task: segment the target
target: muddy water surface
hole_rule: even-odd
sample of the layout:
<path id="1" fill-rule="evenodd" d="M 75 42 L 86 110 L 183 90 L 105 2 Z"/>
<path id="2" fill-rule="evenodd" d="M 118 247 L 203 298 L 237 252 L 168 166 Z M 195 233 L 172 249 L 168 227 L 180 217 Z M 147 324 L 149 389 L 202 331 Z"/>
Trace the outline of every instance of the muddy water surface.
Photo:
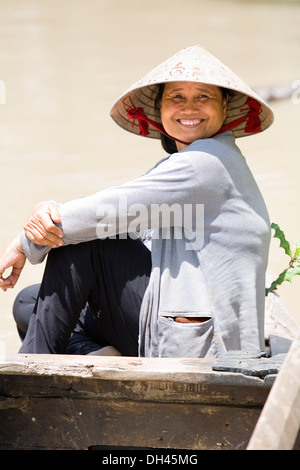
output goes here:
<path id="1" fill-rule="evenodd" d="M 239 143 L 260 186 L 268 206 L 272 220 L 280 224 L 292 242 L 300 239 L 299 197 L 300 151 L 299 125 L 300 121 L 300 72 L 300 2 L 169 0 L 148 2 L 112 0 L 0 0 L 0 147 L 1 189 L 0 210 L 1 217 L 0 246 L 1 251 L 21 229 L 31 207 L 40 200 L 53 199 L 63 202 L 136 177 L 164 155 L 158 142 L 130 135 L 115 125 L 109 116 L 109 109 L 116 98 L 134 82 L 156 65 L 183 47 L 194 44 L 201 44 L 222 60 L 253 87 L 265 87 L 295 84 L 294 96 L 273 103 L 276 123 L 263 135 L 241 139 Z M 25 286 L 39 281 L 44 267 L 27 265 L 15 290 L 0 294 L 0 342 L 7 352 L 16 352 L 20 344 L 11 313 L 13 301 L 17 292 Z M 299 298 L 300 278 L 280 289 L 281 297 L 295 318 L 300 321 Z M 269 272 L 273 278 L 286 264 L 275 240 L 271 249 Z"/>

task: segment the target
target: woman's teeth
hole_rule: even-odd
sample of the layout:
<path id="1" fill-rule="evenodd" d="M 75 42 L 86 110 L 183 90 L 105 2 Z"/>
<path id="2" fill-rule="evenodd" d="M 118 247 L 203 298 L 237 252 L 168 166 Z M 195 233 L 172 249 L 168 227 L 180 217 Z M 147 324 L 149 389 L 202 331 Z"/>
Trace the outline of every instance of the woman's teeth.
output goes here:
<path id="1" fill-rule="evenodd" d="M 195 126 L 199 124 L 204 120 L 200 119 L 196 119 L 190 120 L 184 119 L 180 119 L 178 120 L 182 125 L 190 127 Z"/>

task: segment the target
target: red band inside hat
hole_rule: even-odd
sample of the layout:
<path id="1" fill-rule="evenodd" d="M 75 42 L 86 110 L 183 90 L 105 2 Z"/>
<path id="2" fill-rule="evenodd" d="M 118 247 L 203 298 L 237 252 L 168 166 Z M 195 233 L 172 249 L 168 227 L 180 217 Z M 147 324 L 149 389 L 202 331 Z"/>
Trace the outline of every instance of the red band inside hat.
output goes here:
<path id="1" fill-rule="evenodd" d="M 225 132 L 234 128 L 246 120 L 247 120 L 245 127 L 245 133 L 257 133 L 261 131 L 261 123 L 259 117 L 261 110 L 261 106 L 259 102 L 252 98 L 248 97 L 245 104 L 250 108 L 246 115 L 236 119 L 225 125 L 223 125 L 215 135 Z M 162 125 L 148 118 L 141 107 L 136 108 L 133 103 L 129 96 L 130 104 L 129 106 L 123 99 L 123 103 L 126 109 L 128 118 L 132 120 L 132 127 L 136 119 L 138 121 L 139 129 L 139 135 L 144 136 L 150 135 L 148 129 L 150 125 L 166 136 L 185 145 L 189 145 L 190 143 L 183 142 L 169 135 L 164 129 Z M 245 108 L 240 111 L 246 111 Z"/>
<path id="2" fill-rule="evenodd" d="M 248 97 L 245 104 L 249 107 L 249 111 L 246 115 L 236 119 L 227 124 L 222 126 L 216 134 L 217 135 L 226 131 L 232 129 L 236 127 L 247 119 L 247 122 L 245 126 L 245 133 L 253 134 L 261 131 L 261 122 L 259 118 L 259 115 L 261 111 L 261 106 L 259 102 L 252 98 Z M 246 111 L 245 108 L 240 111 Z"/>
<path id="3" fill-rule="evenodd" d="M 127 112 L 127 117 L 132 120 L 132 127 L 136 119 L 138 121 L 139 129 L 139 135 L 144 136 L 149 135 L 148 127 L 149 129 L 149 124 L 163 134 L 168 137 L 181 143 L 185 145 L 189 145 L 189 143 L 183 142 L 171 136 L 167 133 L 162 125 L 148 118 L 144 112 L 142 107 L 136 108 L 133 103 L 130 97 L 129 98 L 131 103 L 131 107 L 122 100 Z"/>

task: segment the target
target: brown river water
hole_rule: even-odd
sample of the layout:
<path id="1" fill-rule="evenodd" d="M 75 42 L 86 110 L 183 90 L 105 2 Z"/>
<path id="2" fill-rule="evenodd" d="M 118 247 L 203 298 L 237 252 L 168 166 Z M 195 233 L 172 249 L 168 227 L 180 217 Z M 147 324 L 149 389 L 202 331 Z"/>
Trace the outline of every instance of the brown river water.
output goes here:
<path id="1" fill-rule="evenodd" d="M 14 236 L 19 233 L 33 205 L 41 200 L 52 199 L 62 202 L 94 192 L 106 187 L 124 182 L 141 174 L 164 155 L 159 142 L 129 134 L 117 126 L 109 116 L 110 107 L 120 94 L 155 66 L 186 45 L 201 44 L 230 67 L 251 86 L 262 91 L 290 87 L 290 96 L 271 102 L 276 117 L 273 126 L 261 135 L 243 138 L 237 142 L 257 180 L 269 209 L 271 220 L 279 224 L 293 245 L 300 237 L 299 201 L 300 147 L 300 2 L 296 1 L 158 0 L 144 2 L 134 0 L 0 0 L 0 162 L 1 166 L 0 231 L 0 250 L 4 249 Z M 40 281 L 44 266 L 31 266 L 28 262 L 14 291 L 0 292 L 0 350 L 7 352 L 17 352 L 20 344 L 11 312 L 15 296 L 23 287 Z M 300 280 L 300 276 L 282 286 L 278 290 L 282 300 L 293 316 L 300 322 L 299 298 Z M 286 260 L 277 240 L 272 240 L 268 272 L 273 279 L 286 267 Z"/>

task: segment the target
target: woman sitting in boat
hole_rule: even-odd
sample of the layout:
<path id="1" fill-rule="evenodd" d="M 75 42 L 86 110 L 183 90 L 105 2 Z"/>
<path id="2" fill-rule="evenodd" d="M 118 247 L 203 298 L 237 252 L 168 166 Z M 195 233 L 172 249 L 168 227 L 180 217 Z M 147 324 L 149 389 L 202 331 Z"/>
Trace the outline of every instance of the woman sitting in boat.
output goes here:
<path id="1" fill-rule="evenodd" d="M 20 353 L 67 353 L 73 350 L 76 333 L 85 333 L 85 320 L 100 341 L 91 340 L 92 346 L 80 349 L 86 354 L 110 345 L 122 355 L 162 357 L 219 357 L 228 350 L 262 350 L 264 346 L 264 310 L 265 280 L 270 238 L 270 227 L 268 213 L 260 191 L 234 139 L 263 132 L 273 121 L 273 112 L 244 82 L 216 58 L 198 45 L 183 49 L 157 67 L 123 94 L 112 107 L 111 116 L 123 128 L 138 135 L 161 139 L 169 155 L 140 177 L 121 186 L 106 189 L 92 195 L 63 204 L 53 203 L 40 204 L 33 211 L 22 234 L 9 245 L 0 258 L 0 275 L 12 266 L 11 275 L 0 280 L 0 287 L 4 290 L 15 286 L 27 258 L 33 264 L 42 262 L 47 254 L 47 261 L 42 282 L 31 301 L 30 320 Z M 27 304 L 20 300 L 19 294 L 18 309 Z"/>

